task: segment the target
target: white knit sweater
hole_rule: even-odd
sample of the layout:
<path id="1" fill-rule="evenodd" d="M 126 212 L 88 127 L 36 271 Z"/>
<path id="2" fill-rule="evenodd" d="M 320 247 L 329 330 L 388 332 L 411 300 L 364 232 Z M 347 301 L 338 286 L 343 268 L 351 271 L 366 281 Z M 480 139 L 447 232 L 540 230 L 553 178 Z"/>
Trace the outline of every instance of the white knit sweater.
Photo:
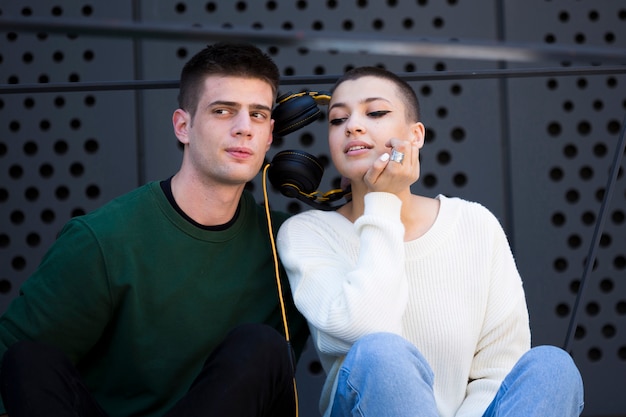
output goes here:
<path id="1" fill-rule="evenodd" d="M 400 220 L 401 201 L 394 194 L 375 192 L 365 195 L 365 213 L 353 224 L 337 212 L 308 211 L 290 218 L 280 229 L 277 241 L 278 251 L 288 274 L 296 305 L 309 322 L 313 340 L 327 377 L 320 401 L 320 411 L 327 416 L 332 405 L 337 373 L 345 355 L 355 341 L 364 335 L 375 332 L 390 332 L 401 335 L 413 343 L 428 361 L 435 375 L 434 390 L 440 417 L 480 417 L 491 402 L 504 378 L 516 362 L 530 347 L 530 332 L 524 290 L 507 239 L 497 219 L 484 206 L 456 198 L 439 197 L 440 208 L 436 221 L 428 232 L 416 240 L 403 242 L 404 228 Z"/>

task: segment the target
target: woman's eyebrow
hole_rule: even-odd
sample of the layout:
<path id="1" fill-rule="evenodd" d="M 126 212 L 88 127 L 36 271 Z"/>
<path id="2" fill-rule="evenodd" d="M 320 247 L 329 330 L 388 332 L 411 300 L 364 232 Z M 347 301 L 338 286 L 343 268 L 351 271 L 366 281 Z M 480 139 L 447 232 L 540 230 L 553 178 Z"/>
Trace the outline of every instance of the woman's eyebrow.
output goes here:
<path id="1" fill-rule="evenodd" d="M 369 97 L 364 99 L 359 103 L 361 104 L 365 104 L 376 101 L 380 100 L 388 102 L 390 101 L 382 97 Z M 334 103 L 329 107 L 329 111 L 334 108 L 339 107 L 347 107 L 347 104 L 340 102 L 336 102 L 338 103 Z"/>

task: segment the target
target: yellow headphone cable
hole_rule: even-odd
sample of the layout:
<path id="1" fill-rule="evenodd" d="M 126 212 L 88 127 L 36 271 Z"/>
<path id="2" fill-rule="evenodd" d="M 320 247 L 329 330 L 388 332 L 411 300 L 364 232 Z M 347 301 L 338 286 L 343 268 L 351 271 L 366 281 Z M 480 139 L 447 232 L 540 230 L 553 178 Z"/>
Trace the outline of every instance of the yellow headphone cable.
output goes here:
<path id="1" fill-rule="evenodd" d="M 281 311 L 285 334 L 290 356 L 292 356 L 292 350 L 285 305 L 284 302 L 282 286 L 280 278 L 278 257 L 274 238 L 267 192 L 266 173 L 271 164 L 266 164 L 263 170 L 262 180 L 262 184 L 264 200 L 264 204 L 267 220 L 269 234 L 273 257 L 274 262 L 275 274 Z M 295 416 L 298 417 L 299 406 L 298 401 L 298 395 L 295 376 L 295 363 L 293 363 L 293 382 L 295 405 Z"/>

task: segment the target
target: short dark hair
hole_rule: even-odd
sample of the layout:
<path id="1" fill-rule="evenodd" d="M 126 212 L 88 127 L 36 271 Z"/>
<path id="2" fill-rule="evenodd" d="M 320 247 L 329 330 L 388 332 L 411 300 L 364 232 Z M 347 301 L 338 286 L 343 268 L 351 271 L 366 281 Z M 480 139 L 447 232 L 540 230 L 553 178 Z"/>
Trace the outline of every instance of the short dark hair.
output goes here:
<path id="1" fill-rule="evenodd" d="M 404 80 L 392 72 L 382 68 L 370 66 L 363 66 L 351 69 L 344 73 L 336 82 L 331 91 L 334 92 L 337 87 L 343 82 L 351 80 L 356 80 L 363 77 L 371 76 L 388 80 L 394 83 L 398 88 L 404 100 L 407 112 L 407 119 L 411 121 L 416 122 L 421 120 L 421 112 L 418 98 L 412 87 Z"/>
<path id="2" fill-rule="evenodd" d="M 237 43 L 219 42 L 206 47 L 194 55 L 184 66 L 181 73 L 178 99 L 179 107 L 194 115 L 198 104 L 199 95 L 202 90 L 202 84 L 208 76 L 219 75 L 261 79 L 271 85 L 275 100 L 279 85 L 279 70 L 273 60 L 256 46 L 244 43 Z"/>

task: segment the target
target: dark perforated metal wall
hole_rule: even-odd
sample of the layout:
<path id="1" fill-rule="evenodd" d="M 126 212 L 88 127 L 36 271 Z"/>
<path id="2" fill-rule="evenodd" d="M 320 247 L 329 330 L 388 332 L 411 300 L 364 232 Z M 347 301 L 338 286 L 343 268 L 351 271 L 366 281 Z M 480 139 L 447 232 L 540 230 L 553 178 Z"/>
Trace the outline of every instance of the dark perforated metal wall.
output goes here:
<path id="1" fill-rule="evenodd" d="M 421 101 L 428 137 L 422 153 L 422 176 L 414 191 L 432 196 L 441 193 L 479 201 L 498 215 L 509 235 L 527 290 L 534 344 L 563 344 L 626 110 L 626 74 L 412 81 Z M 0 98 L 0 311 L 4 310 L 69 218 L 89 211 L 147 181 L 163 179 L 177 170 L 181 154 L 171 127 L 171 115 L 176 106 L 176 89 L 166 89 L 2 94 Z M 508 1 L 431 0 L 223 1 L 128 1 L 124 2 L 0 0 L 0 18 L 80 19 L 84 22 L 118 21 L 203 27 L 339 34 L 396 35 L 404 37 L 448 39 L 455 43 L 470 40 L 500 40 L 541 44 L 626 48 L 626 4 L 619 1 L 520 0 Z M 184 62 L 206 43 L 197 41 L 141 39 L 120 35 L 112 37 L 6 30 L 0 26 L 0 85 L 141 80 L 176 80 Z M 622 163 L 596 259 L 583 301 L 571 351 L 587 383 L 586 416 L 626 416 L 626 398 L 621 394 L 626 381 L 626 187 Z M 297 46 L 262 45 L 276 61 L 285 77 L 338 75 L 348 68 L 360 65 L 380 65 L 397 72 L 420 73 L 501 69 L 497 61 L 321 52 Z M 286 148 L 303 149 L 329 163 L 323 120 L 276 141 L 267 158 Z M 299 383 L 303 417 L 317 415 L 316 399 L 323 377 L 313 352 L 308 350 L 299 366 Z M 592 62 L 546 61 L 506 64 L 508 69 L 549 67 L 568 68 Z M 270 189 L 272 206 L 294 213 L 306 208 Z M 328 166 L 320 189 L 326 190 L 338 185 L 337 173 Z M 304 88 L 327 89 L 329 84 L 283 85 L 283 92 Z M 261 201 L 261 177 L 249 186 Z"/>

